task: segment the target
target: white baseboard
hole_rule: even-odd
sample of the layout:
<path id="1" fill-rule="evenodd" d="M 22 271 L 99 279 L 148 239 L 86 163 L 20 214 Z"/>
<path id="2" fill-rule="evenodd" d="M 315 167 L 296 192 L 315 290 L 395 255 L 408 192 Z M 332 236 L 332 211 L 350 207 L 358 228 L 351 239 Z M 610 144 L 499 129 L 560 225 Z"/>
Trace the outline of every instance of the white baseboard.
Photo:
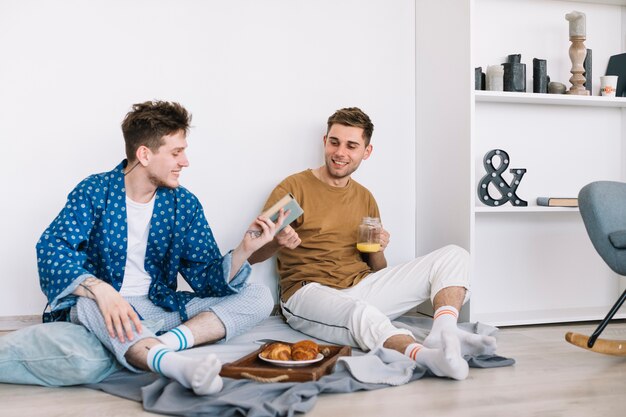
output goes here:
<path id="1" fill-rule="evenodd" d="M 29 326 L 42 323 L 41 315 L 24 315 L 22 316 L 8 316 L 0 317 L 0 331 L 6 331 L 17 330 Z"/>

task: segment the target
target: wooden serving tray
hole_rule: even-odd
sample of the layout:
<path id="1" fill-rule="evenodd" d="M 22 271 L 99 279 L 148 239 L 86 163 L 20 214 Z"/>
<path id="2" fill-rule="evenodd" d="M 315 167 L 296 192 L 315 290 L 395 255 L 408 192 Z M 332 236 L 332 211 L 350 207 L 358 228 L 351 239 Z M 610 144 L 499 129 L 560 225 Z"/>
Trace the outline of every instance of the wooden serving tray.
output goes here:
<path id="1" fill-rule="evenodd" d="M 223 365 L 220 375 L 226 377 L 237 379 L 247 378 L 263 382 L 297 382 L 314 381 L 318 380 L 323 376 L 330 373 L 339 356 L 351 356 L 351 347 L 347 346 L 323 345 L 319 345 L 320 353 L 327 349 L 328 353 L 321 361 L 306 366 L 298 367 L 282 367 L 263 361 L 258 358 L 259 353 L 270 343 L 267 343 L 255 351 L 233 362 Z"/>

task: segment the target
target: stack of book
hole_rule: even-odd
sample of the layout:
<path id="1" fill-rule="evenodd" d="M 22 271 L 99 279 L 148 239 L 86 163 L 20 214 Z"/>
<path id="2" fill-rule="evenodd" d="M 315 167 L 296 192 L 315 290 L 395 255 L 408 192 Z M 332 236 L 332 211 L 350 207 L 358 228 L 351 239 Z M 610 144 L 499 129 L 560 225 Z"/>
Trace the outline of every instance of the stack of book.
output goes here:
<path id="1" fill-rule="evenodd" d="M 537 206 L 562 207 L 578 207 L 578 198 L 550 197 L 537 197 Z"/>

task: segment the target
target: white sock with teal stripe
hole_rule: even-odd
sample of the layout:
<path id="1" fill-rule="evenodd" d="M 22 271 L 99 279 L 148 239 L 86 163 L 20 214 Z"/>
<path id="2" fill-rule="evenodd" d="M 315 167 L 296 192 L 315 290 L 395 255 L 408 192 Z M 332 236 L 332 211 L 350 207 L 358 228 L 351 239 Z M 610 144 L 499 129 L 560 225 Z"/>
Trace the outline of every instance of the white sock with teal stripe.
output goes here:
<path id="1" fill-rule="evenodd" d="M 193 335 L 191 331 L 186 325 L 181 325 L 157 337 L 161 342 L 170 348 L 177 351 L 188 349 L 194 346 L 195 340 Z"/>
<path id="2" fill-rule="evenodd" d="M 185 387 L 193 390 L 196 395 L 207 395 L 219 392 L 222 388 L 223 382 L 219 374 L 222 364 L 213 353 L 201 359 L 190 358 L 174 351 L 164 344 L 159 344 L 154 346 L 148 351 L 147 364 L 150 369 L 154 372 L 175 380 Z"/>

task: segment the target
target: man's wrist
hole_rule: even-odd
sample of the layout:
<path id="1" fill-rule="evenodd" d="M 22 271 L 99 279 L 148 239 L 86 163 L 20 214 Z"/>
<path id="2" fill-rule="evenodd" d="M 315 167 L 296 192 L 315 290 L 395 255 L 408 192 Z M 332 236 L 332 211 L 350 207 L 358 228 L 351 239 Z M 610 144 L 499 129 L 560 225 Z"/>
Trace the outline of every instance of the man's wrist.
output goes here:
<path id="1" fill-rule="evenodd" d="M 246 261 L 254 252 L 255 251 L 250 251 L 245 249 L 245 245 L 241 242 L 233 251 L 232 255 L 234 260 L 238 261 L 242 263 Z"/>
<path id="2" fill-rule="evenodd" d="M 80 283 L 79 286 L 83 291 L 83 296 L 92 299 L 96 300 L 96 294 L 98 289 L 104 282 L 97 278 L 92 276 L 87 278 Z"/>

